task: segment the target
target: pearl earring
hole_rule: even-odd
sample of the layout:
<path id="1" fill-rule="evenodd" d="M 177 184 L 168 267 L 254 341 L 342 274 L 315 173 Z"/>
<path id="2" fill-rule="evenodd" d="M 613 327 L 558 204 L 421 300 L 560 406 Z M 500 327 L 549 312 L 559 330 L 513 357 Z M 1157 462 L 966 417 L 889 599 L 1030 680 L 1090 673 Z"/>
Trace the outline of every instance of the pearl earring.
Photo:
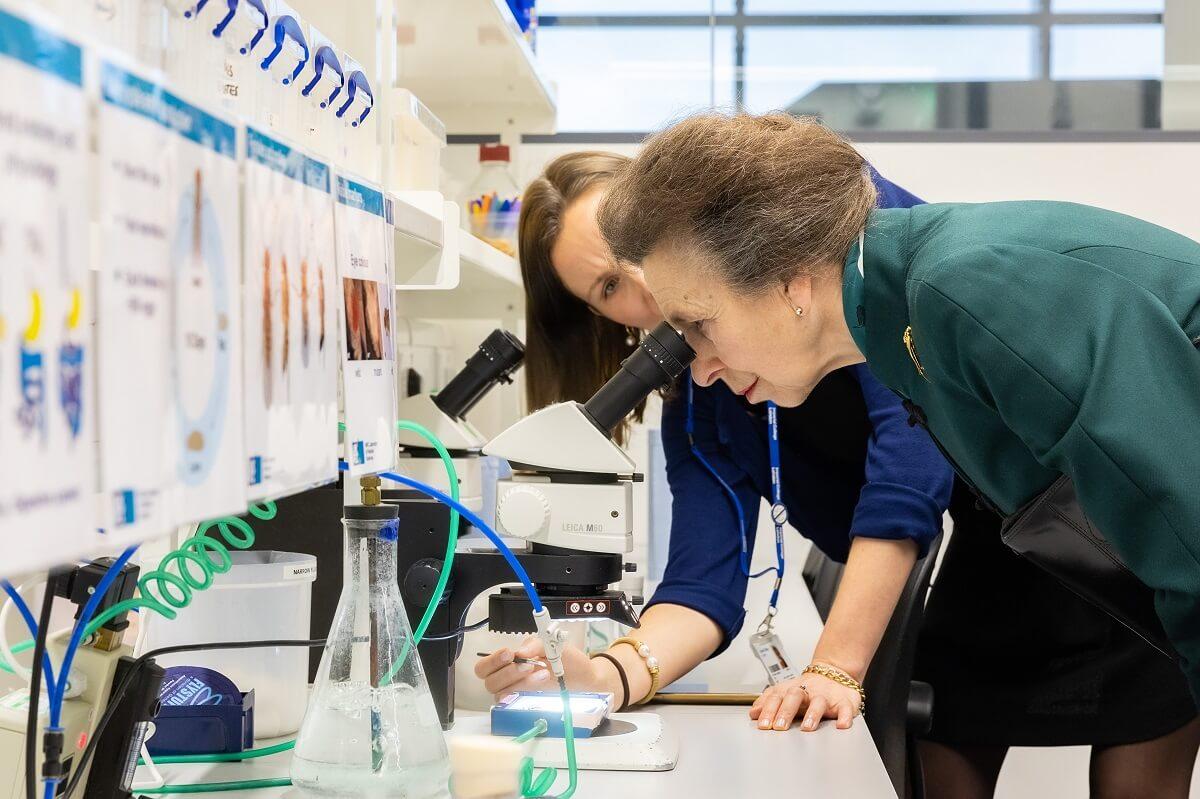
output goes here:
<path id="1" fill-rule="evenodd" d="M 797 308 L 794 308 L 794 312 L 797 317 L 799 317 L 803 316 L 803 309 L 799 307 L 795 307 Z"/>
<path id="2" fill-rule="evenodd" d="M 631 347 L 635 346 L 638 342 L 637 338 L 635 337 L 634 328 L 627 326 L 626 329 L 627 331 L 626 344 Z"/>

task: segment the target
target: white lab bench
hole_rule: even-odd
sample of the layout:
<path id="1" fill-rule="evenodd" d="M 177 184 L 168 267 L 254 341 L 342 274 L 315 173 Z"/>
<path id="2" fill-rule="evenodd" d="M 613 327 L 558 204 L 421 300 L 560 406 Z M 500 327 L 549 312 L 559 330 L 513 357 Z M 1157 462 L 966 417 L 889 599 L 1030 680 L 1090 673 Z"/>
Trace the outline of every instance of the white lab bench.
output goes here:
<path id="1" fill-rule="evenodd" d="M 660 797 L 687 799 L 725 799 L 738 796 L 769 796 L 784 795 L 872 799 L 896 796 L 867 730 L 860 720 L 849 731 L 839 731 L 828 721 L 815 733 L 805 733 L 796 728 L 784 733 L 759 731 L 748 717 L 746 707 L 652 706 L 675 730 L 680 740 L 679 765 L 670 772 L 620 772 L 580 771 L 577 799 Z M 287 776 L 288 754 L 282 754 L 243 763 L 206 766 L 163 765 L 160 769 L 170 784 L 240 780 Z M 305 796 L 297 790 L 281 788 L 219 794 L 232 799 L 271 799 Z M 563 770 L 553 790 L 562 790 L 566 778 Z"/>

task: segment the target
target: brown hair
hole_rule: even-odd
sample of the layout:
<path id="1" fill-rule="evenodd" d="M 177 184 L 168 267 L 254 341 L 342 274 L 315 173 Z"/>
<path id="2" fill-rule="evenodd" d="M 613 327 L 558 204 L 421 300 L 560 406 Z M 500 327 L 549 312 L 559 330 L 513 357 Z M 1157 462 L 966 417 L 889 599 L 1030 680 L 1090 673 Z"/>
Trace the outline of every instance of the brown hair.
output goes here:
<path id="1" fill-rule="evenodd" d="M 588 305 L 568 291 L 555 270 L 550 255 L 561 231 L 563 214 L 572 203 L 591 190 L 608 185 L 631 159 L 617 154 L 593 151 L 571 153 L 556 158 L 524 191 L 519 223 L 519 257 L 526 297 L 526 353 L 524 363 L 527 401 L 530 411 L 561 401 L 586 401 L 612 376 L 637 344 L 629 345 L 627 328 L 592 312 Z M 614 433 L 619 443 L 624 441 L 628 429 L 624 425 Z M 644 402 L 632 414 L 637 421 L 642 421 Z"/>
<path id="2" fill-rule="evenodd" d="M 601 231 L 619 261 L 638 264 L 663 242 L 697 247 L 714 258 L 714 267 L 734 291 L 755 295 L 832 261 L 840 267 L 878 198 L 865 161 L 851 144 L 815 120 L 775 113 L 762 116 L 706 114 L 691 117 L 653 136 L 626 170 L 612 184 L 599 209 Z"/>

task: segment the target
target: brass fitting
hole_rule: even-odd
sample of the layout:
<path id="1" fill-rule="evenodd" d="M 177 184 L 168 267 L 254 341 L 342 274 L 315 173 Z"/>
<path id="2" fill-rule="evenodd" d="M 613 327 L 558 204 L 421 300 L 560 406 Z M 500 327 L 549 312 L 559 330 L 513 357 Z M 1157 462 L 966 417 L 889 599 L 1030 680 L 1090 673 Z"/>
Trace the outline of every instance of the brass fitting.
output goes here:
<path id="1" fill-rule="evenodd" d="M 102 651 L 110 652 L 118 648 L 123 643 L 123 632 L 115 632 L 103 627 L 96 632 L 90 646 Z M 145 623 L 144 619 L 138 623 Z"/>
<path id="2" fill-rule="evenodd" d="M 369 475 L 360 478 L 361 499 L 361 503 L 366 506 L 376 506 L 381 504 L 381 479 L 376 475 Z"/>

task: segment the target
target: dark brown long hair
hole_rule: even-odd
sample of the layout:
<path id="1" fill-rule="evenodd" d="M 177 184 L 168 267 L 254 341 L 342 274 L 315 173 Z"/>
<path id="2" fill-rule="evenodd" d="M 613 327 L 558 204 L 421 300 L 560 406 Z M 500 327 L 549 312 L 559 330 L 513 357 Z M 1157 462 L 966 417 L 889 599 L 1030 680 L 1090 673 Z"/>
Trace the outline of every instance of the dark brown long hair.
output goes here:
<path id="1" fill-rule="evenodd" d="M 587 304 L 567 291 L 552 264 L 551 251 L 560 234 L 563 216 L 569 205 L 588 192 L 608 184 L 631 160 L 613 153 L 590 151 L 567 154 L 554 159 L 523 193 L 519 225 L 519 254 L 526 299 L 526 351 L 524 365 L 528 410 L 533 411 L 561 401 L 586 402 L 619 368 L 619 364 L 637 347 L 628 343 L 629 333 L 625 327 L 592 312 Z M 621 444 L 627 436 L 627 424 L 614 433 Z M 641 422 L 645 402 L 636 408 L 633 417 Z"/>

